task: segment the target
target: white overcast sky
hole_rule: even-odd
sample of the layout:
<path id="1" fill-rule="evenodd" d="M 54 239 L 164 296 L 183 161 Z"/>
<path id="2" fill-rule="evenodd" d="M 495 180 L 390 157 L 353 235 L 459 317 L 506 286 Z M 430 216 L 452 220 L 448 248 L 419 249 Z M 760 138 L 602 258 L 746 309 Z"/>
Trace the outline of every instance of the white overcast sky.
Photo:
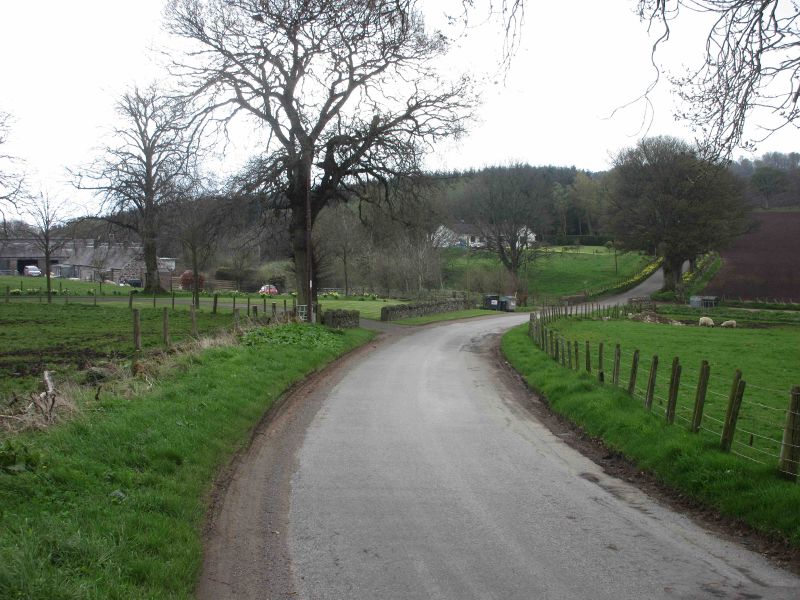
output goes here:
<path id="1" fill-rule="evenodd" d="M 485 13 L 475 11 L 470 27 L 458 41 L 452 57 L 453 68 L 472 69 L 487 77 L 479 119 L 460 143 L 439 147 L 429 161 L 431 168 L 459 169 L 520 161 L 535 165 L 552 164 L 599 171 L 609 168 L 611 155 L 642 137 L 643 103 L 636 104 L 610 117 L 612 112 L 640 95 L 655 75 L 649 60 L 652 39 L 634 12 L 636 0 L 573 0 L 558 2 L 529 1 L 520 45 L 508 72 L 496 74 L 502 39 L 497 23 L 479 24 Z M 2 62 L 0 109 L 13 115 L 11 141 L 5 150 L 25 160 L 30 187 L 88 205 L 87 199 L 67 185 L 66 168 L 88 164 L 114 123 L 114 102 L 128 87 L 163 77 L 158 56 L 150 50 L 165 43 L 161 23 L 164 0 L 38 0 L 0 0 L 0 54 Z M 699 27 L 675 34 L 658 58 L 674 71 L 700 60 L 703 29 Z M 648 134 L 670 134 L 692 140 L 691 132 L 673 119 L 674 101 L 668 83 L 663 81 L 653 96 L 655 115 Z M 763 143 L 757 151 L 796 151 L 792 131 Z M 446 4 L 443 0 L 425 0 L 430 22 L 437 22 Z M 233 147 L 225 165 L 232 169 L 242 162 L 243 150 Z"/>

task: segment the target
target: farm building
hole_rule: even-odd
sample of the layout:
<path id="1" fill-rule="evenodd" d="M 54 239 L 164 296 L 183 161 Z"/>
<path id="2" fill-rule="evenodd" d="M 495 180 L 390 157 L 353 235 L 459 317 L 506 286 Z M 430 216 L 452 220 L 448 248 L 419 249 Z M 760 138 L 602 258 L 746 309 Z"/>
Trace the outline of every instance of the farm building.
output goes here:
<path id="1" fill-rule="evenodd" d="M 132 279 L 144 280 L 144 265 L 141 245 L 126 243 L 97 243 L 91 239 L 72 239 L 68 240 L 57 240 L 53 245 L 54 249 L 51 259 L 51 271 L 55 277 L 80 279 L 86 281 L 110 280 L 116 282 Z M 21 275 L 26 265 L 35 265 L 43 270 L 45 266 L 44 254 L 33 239 L 0 239 L 0 274 L 9 275 Z M 159 258 L 159 272 L 162 284 L 169 288 L 169 278 L 175 269 L 175 259 Z"/>

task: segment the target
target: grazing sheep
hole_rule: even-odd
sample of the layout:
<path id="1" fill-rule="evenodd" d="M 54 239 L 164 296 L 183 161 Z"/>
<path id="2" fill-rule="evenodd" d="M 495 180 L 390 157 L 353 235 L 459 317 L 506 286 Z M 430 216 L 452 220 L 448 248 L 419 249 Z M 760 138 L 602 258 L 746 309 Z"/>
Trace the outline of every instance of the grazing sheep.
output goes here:
<path id="1" fill-rule="evenodd" d="M 720 327 L 729 328 L 736 328 L 738 323 L 734 320 L 728 320 L 721 323 Z"/>
<path id="2" fill-rule="evenodd" d="M 714 321 L 709 317 L 704 316 L 699 319 L 699 326 L 702 327 L 714 327 Z"/>

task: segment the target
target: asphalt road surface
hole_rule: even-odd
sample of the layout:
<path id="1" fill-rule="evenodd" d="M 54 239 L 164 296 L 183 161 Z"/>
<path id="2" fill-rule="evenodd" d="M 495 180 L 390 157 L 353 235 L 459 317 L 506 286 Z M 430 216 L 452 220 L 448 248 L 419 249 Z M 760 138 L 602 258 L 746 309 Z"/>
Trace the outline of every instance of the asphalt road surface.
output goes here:
<path id="1" fill-rule="evenodd" d="M 207 538 L 205 563 L 197 592 L 200 598 L 394 599 L 560 599 L 758 598 L 800 599 L 800 578 L 771 566 L 762 557 L 712 535 L 625 482 L 612 478 L 549 431 L 523 406 L 530 396 L 502 365 L 495 352 L 498 336 L 511 326 L 527 321 L 528 315 L 499 315 L 391 334 L 299 389 L 257 434 L 250 449 L 232 466 L 219 490 Z"/>

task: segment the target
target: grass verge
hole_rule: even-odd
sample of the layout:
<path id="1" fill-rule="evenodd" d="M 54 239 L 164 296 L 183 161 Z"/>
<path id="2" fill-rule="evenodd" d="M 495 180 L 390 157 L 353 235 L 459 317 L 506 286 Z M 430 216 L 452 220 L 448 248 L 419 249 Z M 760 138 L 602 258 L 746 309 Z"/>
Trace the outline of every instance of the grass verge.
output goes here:
<path id="1" fill-rule="evenodd" d="M 800 486 L 777 479 L 775 468 L 762 465 L 719 451 L 717 438 L 689 433 L 685 427 L 665 424 L 664 419 L 642 409 L 641 401 L 628 395 L 618 388 L 598 384 L 594 377 L 564 369 L 539 350 L 527 335 L 527 324 L 509 331 L 502 339 L 502 350 L 509 362 L 523 377 L 529 386 L 542 394 L 552 409 L 583 428 L 591 435 L 602 439 L 608 446 L 630 458 L 639 468 L 655 475 L 659 480 L 725 515 L 741 520 L 763 533 L 785 539 L 795 548 L 800 547 Z"/>
<path id="2" fill-rule="evenodd" d="M 482 316 L 489 315 L 498 315 L 497 311 L 481 309 L 468 309 L 466 310 L 456 311 L 429 315 L 417 317 L 412 317 L 391 321 L 394 323 L 404 325 L 422 325 L 437 322 Z"/>
<path id="3" fill-rule="evenodd" d="M 243 445 L 262 415 L 290 385 L 349 350 L 369 340 L 373 334 L 363 330 L 350 330 L 340 334 L 326 333 L 330 343 L 294 334 L 282 341 L 213 348 L 194 355 L 174 357 L 171 370 L 134 383 L 140 393 L 110 394 L 82 401 L 77 416 L 48 431 L 8 436 L 0 447 L 0 597 L 50 600 L 73 599 L 191 598 L 201 559 L 201 529 L 206 509 L 205 499 L 218 469 Z"/>

